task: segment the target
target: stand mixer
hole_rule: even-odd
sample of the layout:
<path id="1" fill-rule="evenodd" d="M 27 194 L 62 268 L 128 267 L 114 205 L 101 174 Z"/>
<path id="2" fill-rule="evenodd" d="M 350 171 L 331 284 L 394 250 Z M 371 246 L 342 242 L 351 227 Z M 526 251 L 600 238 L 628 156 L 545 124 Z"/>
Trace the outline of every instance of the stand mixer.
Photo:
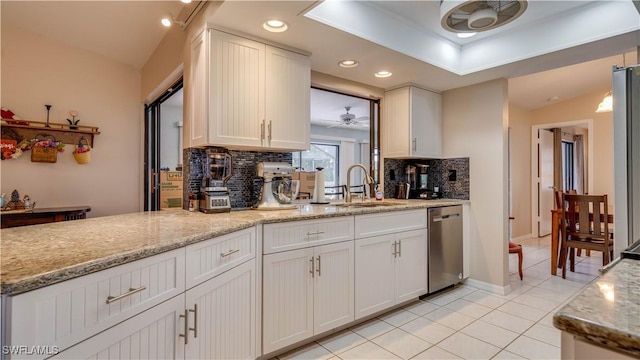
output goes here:
<path id="1" fill-rule="evenodd" d="M 263 210 L 272 210 L 295 209 L 297 207 L 291 203 L 297 196 L 299 189 L 299 180 L 292 180 L 293 168 L 290 164 L 282 162 L 259 162 L 256 167 L 257 175 L 263 179 L 260 198 L 254 209 Z"/>
<path id="2" fill-rule="evenodd" d="M 230 154 L 224 153 L 212 153 L 207 155 L 207 160 L 203 166 L 203 171 L 205 175 L 202 180 L 199 201 L 199 208 L 201 212 L 208 213 L 230 212 L 231 208 L 230 203 L 229 192 L 225 182 L 232 176 L 232 158 Z"/>

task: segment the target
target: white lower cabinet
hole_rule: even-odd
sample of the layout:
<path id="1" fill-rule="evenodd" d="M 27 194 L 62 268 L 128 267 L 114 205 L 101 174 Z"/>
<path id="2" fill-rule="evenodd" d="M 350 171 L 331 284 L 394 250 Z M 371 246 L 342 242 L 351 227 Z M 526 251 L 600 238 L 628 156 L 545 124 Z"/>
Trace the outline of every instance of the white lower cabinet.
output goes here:
<path id="1" fill-rule="evenodd" d="M 270 254 L 263 257 L 263 354 L 268 353 L 345 324 L 354 320 L 354 242 L 350 241 Z"/>
<path id="2" fill-rule="evenodd" d="M 427 229 L 422 229 L 359 239 L 355 239 L 355 318 L 358 319 L 375 313 L 427 293 Z"/>
<path id="3" fill-rule="evenodd" d="M 187 338 L 182 338 L 186 351 L 184 356 L 188 359 L 254 359 L 256 346 L 255 342 L 256 306 L 256 289 L 255 258 L 191 289 L 186 292 L 186 314 L 189 322 L 182 331 L 189 329 Z"/>
<path id="4" fill-rule="evenodd" d="M 184 359 L 184 341 L 180 337 L 182 326 L 185 322 L 180 317 L 184 310 L 184 296 L 179 296 L 171 299 L 90 338 L 52 357 L 54 359 Z"/>

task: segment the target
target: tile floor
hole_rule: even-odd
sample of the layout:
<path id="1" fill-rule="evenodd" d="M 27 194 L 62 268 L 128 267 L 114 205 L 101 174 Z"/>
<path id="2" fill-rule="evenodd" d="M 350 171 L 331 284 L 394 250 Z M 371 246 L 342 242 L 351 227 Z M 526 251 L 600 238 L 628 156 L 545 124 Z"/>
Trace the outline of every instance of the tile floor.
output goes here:
<path id="1" fill-rule="evenodd" d="M 591 256 L 577 258 L 576 273 L 567 272 L 567 279 L 550 275 L 550 237 L 521 240 L 524 256 L 524 280 L 520 281 L 517 271 L 517 255 L 513 254 L 509 258 L 510 281 L 512 292 L 505 296 L 494 294 L 466 285 L 462 285 L 415 302 L 369 321 L 282 355 L 278 359 L 454 359 L 560 359 L 560 333 L 552 324 L 553 314 L 565 303 L 585 286 L 596 278 L 602 261 L 601 254 L 594 252 Z"/>

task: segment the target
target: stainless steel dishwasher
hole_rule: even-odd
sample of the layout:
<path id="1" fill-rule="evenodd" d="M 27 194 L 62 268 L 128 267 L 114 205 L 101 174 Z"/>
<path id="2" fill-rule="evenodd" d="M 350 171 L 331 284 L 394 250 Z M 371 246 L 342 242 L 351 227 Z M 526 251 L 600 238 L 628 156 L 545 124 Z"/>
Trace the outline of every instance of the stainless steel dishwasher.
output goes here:
<path id="1" fill-rule="evenodd" d="M 455 284 L 462 280 L 463 276 L 463 237 L 462 206 L 444 206 L 446 207 L 428 208 L 428 215 L 428 292 L 431 293 Z"/>

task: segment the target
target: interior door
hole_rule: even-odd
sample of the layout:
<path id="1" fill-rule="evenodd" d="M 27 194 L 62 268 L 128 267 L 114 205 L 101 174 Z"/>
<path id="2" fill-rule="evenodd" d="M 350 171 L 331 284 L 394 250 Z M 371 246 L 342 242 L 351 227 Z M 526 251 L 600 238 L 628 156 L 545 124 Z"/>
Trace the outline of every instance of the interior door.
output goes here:
<path id="1" fill-rule="evenodd" d="M 551 232 L 551 211 L 554 205 L 554 137 L 553 132 L 547 129 L 540 129 L 538 132 L 538 237 L 548 236 Z"/>

